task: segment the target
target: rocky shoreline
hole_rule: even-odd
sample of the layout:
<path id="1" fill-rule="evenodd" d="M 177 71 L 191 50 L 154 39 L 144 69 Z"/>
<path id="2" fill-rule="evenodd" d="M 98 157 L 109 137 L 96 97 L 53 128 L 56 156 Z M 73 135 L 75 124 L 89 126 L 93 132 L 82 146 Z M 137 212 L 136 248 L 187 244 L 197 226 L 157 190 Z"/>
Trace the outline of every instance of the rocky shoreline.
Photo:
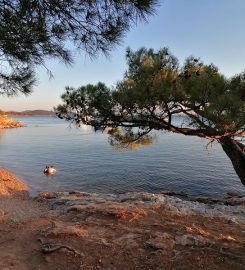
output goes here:
<path id="1" fill-rule="evenodd" d="M 5 232 L 0 234 L 0 261 L 5 269 L 58 269 L 62 270 L 89 269 L 155 269 L 244 269 L 245 258 L 244 254 L 245 246 L 245 199 L 244 195 L 231 194 L 223 201 L 200 202 L 181 199 L 172 194 L 155 194 L 139 192 L 133 192 L 120 195 L 111 195 L 93 194 L 79 191 L 67 192 L 42 192 L 35 199 L 27 196 L 17 196 L 27 189 L 18 184 L 19 188 L 15 193 L 11 180 L 14 175 L 2 169 L 0 173 L 0 183 L 4 185 L 9 182 L 4 192 L 0 192 L 0 231 Z"/>
<path id="2" fill-rule="evenodd" d="M 150 208 L 155 204 L 157 204 L 164 207 L 173 214 L 182 215 L 199 215 L 212 218 L 215 217 L 225 218 L 228 222 L 245 224 L 245 195 L 228 196 L 227 198 L 217 199 L 211 198 L 207 202 L 207 198 L 202 199 L 205 202 L 193 201 L 188 201 L 177 197 L 164 194 L 155 194 L 143 192 L 131 192 L 119 195 L 89 193 L 78 191 L 71 192 L 41 192 L 36 199 L 39 200 L 44 200 L 49 204 L 52 209 L 57 209 L 68 212 L 71 211 L 85 211 L 87 207 L 92 206 L 97 212 L 111 207 L 111 205 L 117 205 L 120 209 L 129 206 L 127 205 L 134 206 L 139 205 L 145 208 Z"/>
<path id="3" fill-rule="evenodd" d="M 22 127 L 24 126 L 21 122 L 14 120 L 10 118 L 5 115 L 0 115 L 0 129 L 4 129 L 17 128 Z"/>

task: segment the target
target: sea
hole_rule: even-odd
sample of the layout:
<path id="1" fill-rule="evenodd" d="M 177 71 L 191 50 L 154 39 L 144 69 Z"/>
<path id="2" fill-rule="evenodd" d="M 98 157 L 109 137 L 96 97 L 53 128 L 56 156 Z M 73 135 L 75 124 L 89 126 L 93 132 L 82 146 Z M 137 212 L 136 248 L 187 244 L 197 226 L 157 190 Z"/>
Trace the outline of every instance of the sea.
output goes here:
<path id="1" fill-rule="evenodd" d="M 230 161 L 218 143 L 211 143 L 207 140 L 196 137 L 187 136 L 159 131 L 152 134 L 155 138 L 153 143 L 133 150 L 125 149 L 116 149 L 109 142 L 109 138 L 106 132 L 94 132 L 90 126 L 82 126 L 78 128 L 65 121 L 52 116 L 26 116 L 28 117 L 14 117 L 26 126 L 22 128 L 0 130 L 0 167 L 4 167 L 14 173 L 28 185 L 31 195 L 35 196 L 42 191 L 72 191 L 77 190 L 87 192 L 110 194 L 119 194 L 127 192 L 144 192 L 159 193 L 163 191 L 185 192 L 191 196 L 222 196 L 229 192 L 240 192 L 245 190 L 234 170 Z M 56 176 L 46 176 L 43 172 L 45 165 L 53 165 L 57 170 Z M 174 120 L 182 121 L 181 117 Z"/>

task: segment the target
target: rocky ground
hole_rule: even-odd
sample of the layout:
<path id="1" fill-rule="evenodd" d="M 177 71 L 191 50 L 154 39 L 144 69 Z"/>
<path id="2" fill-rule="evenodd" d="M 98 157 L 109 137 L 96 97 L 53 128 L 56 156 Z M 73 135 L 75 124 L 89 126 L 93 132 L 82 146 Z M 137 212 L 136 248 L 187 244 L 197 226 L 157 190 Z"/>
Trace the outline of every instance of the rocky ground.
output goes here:
<path id="1" fill-rule="evenodd" d="M 19 122 L 10 118 L 5 115 L 0 115 L 0 129 L 13 128 L 24 127 L 22 126 L 24 125 Z"/>
<path id="2" fill-rule="evenodd" d="M 179 198 L 165 194 L 131 193 L 116 196 L 108 195 L 91 194 L 78 191 L 67 193 L 56 193 L 44 192 L 34 199 L 22 195 L 23 191 L 13 192 L 12 186 L 8 195 L 2 195 L 0 202 L 0 269 L 41 269 L 59 269 L 63 270 L 88 269 L 187 269 L 244 269 L 245 263 L 245 195 L 231 194 L 221 201 L 200 202 L 183 200 Z M 10 176 L 7 172 L 9 181 L 5 181 L 6 177 L 0 177 L 0 182 L 10 182 Z M 14 199 L 14 203 L 8 203 Z M 4 173 L 2 169 L 0 176 Z"/>

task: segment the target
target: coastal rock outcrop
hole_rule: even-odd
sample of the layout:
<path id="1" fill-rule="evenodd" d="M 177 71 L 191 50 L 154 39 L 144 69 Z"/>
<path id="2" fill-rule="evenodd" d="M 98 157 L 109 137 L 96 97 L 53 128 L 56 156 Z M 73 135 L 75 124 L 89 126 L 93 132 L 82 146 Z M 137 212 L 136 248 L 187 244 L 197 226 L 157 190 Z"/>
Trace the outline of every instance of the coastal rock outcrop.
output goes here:
<path id="1" fill-rule="evenodd" d="M 41 205 L 40 203 L 32 199 L 29 195 L 28 189 L 27 185 L 20 180 L 16 175 L 10 172 L 3 168 L 0 168 L 0 222 L 10 222 L 8 223 L 17 222 L 21 222 L 40 217 L 42 215 L 45 213 L 48 214 L 47 209 L 44 204 Z"/>
<path id="2" fill-rule="evenodd" d="M 23 127 L 23 124 L 21 122 L 14 120 L 3 114 L 0 114 L 0 129 L 4 129 L 13 128 Z"/>
<path id="3" fill-rule="evenodd" d="M 29 195 L 27 185 L 25 184 L 17 178 L 17 176 L 3 168 L 0 167 L 0 196 L 5 196 L 24 197 L 28 197 Z"/>
<path id="4" fill-rule="evenodd" d="M 217 217 L 226 219 L 230 222 L 245 224 L 245 208 L 244 206 L 245 196 L 241 196 L 232 198 L 225 198 L 221 204 L 221 198 L 216 205 L 212 200 L 212 203 L 205 203 L 197 201 L 189 201 L 176 197 L 163 194 L 155 194 L 143 192 L 132 192 L 119 195 L 87 193 L 76 191 L 78 192 L 62 192 L 56 193 L 44 192 L 39 194 L 39 199 L 42 199 L 48 202 L 52 208 L 68 212 L 74 211 L 80 213 L 99 213 L 105 215 L 112 215 L 122 217 L 133 218 L 134 215 L 139 216 L 144 215 L 144 212 L 155 207 L 164 207 L 165 211 L 170 213 L 184 216 L 193 215 L 199 215 L 211 218 L 215 218 Z"/>

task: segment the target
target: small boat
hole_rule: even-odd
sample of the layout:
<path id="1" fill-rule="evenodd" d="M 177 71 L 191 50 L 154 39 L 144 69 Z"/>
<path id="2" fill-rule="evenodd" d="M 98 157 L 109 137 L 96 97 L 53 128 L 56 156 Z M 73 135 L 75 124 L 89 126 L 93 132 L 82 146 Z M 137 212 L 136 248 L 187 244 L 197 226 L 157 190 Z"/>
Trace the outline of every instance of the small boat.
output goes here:
<path id="1" fill-rule="evenodd" d="M 46 166 L 43 172 L 45 172 L 43 173 L 49 175 L 47 174 L 52 175 L 56 174 L 57 170 L 53 167 L 55 166 Z"/>

